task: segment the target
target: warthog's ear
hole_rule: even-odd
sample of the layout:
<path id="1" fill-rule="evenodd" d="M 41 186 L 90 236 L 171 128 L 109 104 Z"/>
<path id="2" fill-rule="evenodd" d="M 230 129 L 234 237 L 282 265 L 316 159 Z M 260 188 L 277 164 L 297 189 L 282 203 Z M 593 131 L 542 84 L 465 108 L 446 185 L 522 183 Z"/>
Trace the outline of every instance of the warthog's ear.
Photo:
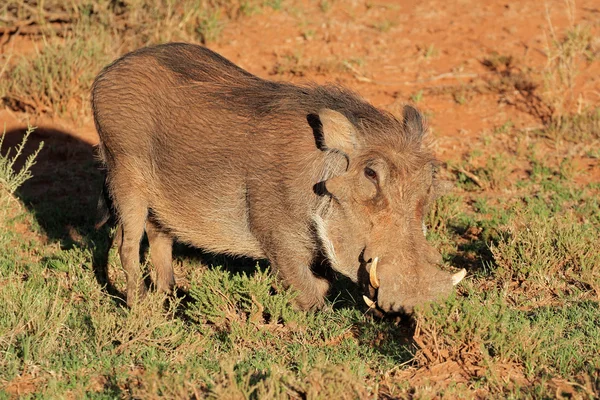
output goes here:
<path id="1" fill-rule="evenodd" d="M 403 109 L 403 122 L 406 134 L 410 137 L 416 139 L 420 141 L 424 137 L 425 129 L 422 116 L 415 108 L 409 105 L 405 105 Z"/>
<path id="2" fill-rule="evenodd" d="M 338 150 L 350 156 L 357 147 L 357 134 L 356 129 L 352 123 L 341 113 L 330 109 L 323 109 L 319 111 L 319 118 L 322 127 L 323 143 L 326 148 Z"/>

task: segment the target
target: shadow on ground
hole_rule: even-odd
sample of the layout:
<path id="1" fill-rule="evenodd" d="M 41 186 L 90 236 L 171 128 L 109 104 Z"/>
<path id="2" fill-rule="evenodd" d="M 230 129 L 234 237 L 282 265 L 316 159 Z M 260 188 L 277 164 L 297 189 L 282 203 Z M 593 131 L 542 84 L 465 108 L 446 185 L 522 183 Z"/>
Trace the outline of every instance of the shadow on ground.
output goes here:
<path id="1" fill-rule="evenodd" d="M 38 148 L 40 142 L 44 142 L 44 147 L 37 157 L 35 165 L 31 169 L 33 177 L 21 186 L 16 194 L 33 213 L 44 234 L 52 241 L 59 241 L 62 248 L 67 249 L 92 235 L 95 203 L 100 189 L 101 175 L 95 164 L 93 146 L 59 130 L 38 127 L 29 137 L 23 153 L 14 166 L 17 170 L 21 168 L 26 158 Z M 9 148 L 12 155 L 15 151 L 14 148 L 21 142 L 25 132 L 21 130 L 14 130 L 6 133 L 2 151 L 4 155 Z"/>
<path id="2" fill-rule="evenodd" d="M 66 132 L 52 128 L 38 127 L 28 138 L 23 153 L 14 166 L 15 170 L 19 170 L 27 158 L 38 149 L 40 142 L 44 142 L 44 146 L 31 170 L 32 178 L 27 180 L 15 193 L 34 216 L 42 234 L 51 242 L 59 242 L 61 249 L 67 250 L 74 247 L 93 248 L 93 268 L 98 283 L 117 299 L 122 297 L 109 282 L 106 275 L 107 251 L 109 244 L 108 229 L 94 230 L 96 203 L 99 196 L 103 178 L 96 161 L 94 149 L 92 145 L 77 138 Z M 25 129 L 17 129 L 6 132 L 2 150 L 3 155 L 8 151 L 14 156 L 15 148 L 22 142 Z"/>

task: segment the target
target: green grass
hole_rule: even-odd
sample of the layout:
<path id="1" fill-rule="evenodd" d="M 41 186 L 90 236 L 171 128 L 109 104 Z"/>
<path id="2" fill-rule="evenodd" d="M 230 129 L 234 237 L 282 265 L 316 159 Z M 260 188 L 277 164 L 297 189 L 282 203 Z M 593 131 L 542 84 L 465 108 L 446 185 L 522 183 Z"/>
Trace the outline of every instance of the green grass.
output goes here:
<path id="1" fill-rule="evenodd" d="M 510 196 L 498 196 L 493 185 L 487 190 L 468 184 L 460 184 L 469 195 L 470 207 L 454 195 L 440 200 L 430 216 L 430 238 L 444 250 L 444 256 L 454 264 L 461 263 L 471 268 L 472 275 L 462 287 L 462 295 L 442 305 L 429 308 L 416 317 L 422 329 L 420 339 L 425 351 L 420 355 L 423 365 L 432 363 L 424 354 L 458 362 L 487 392 L 517 397 L 552 397 L 559 393 L 587 397 L 597 395 L 600 388 L 600 359 L 597 354 L 600 338 L 600 274 L 598 270 L 600 255 L 597 250 L 600 240 L 600 208 L 597 185 L 578 186 L 562 171 L 564 162 L 546 163 L 529 153 L 529 178 L 518 180 L 508 187 Z M 498 164 L 489 163 L 481 169 L 483 175 L 497 173 Z M 496 376 L 508 366 L 510 370 L 505 377 Z"/>
<path id="2" fill-rule="evenodd" d="M 4 307 L 0 320 L 0 394 L 28 393 L 36 397 L 172 397 L 315 398 L 332 397 L 362 398 L 381 395 L 423 398 L 438 396 L 552 397 L 559 393 L 584 397 L 598 395 L 600 363 L 596 350 L 600 347 L 600 284 L 598 242 L 600 235 L 599 185 L 579 186 L 573 182 L 559 158 L 539 157 L 544 138 L 538 135 L 539 144 L 513 157 L 527 167 L 528 175 L 499 190 L 458 182 L 454 192 L 438 201 L 428 217 L 429 240 L 442 251 L 447 264 L 469 268 L 469 276 L 449 301 L 419 310 L 415 316 L 416 329 L 408 322 L 383 321 L 367 316 L 354 287 L 343 282 L 324 310 L 312 313 L 297 312 L 292 306 L 295 292 L 281 290 L 265 265 L 244 264 L 242 269 L 217 257 L 200 266 L 201 254 L 181 247 L 175 252 L 180 282 L 187 283 L 187 296 L 169 299 L 154 293 L 134 309 L 125 309 L 119 296 L 125 278 L 113 249 L 107 261 L 111 288 L 97 276 L 98 253 L 107 250 L 106 232 L 93 232 L 89 210 L 63 209 L 69 201 L 26 197 L 38 183 L 35 176 L 17 191 L 23 202 L 4 190 L 0 238 L 0 300 Z M 484 141 L 463 168 L 493 175 L 498 163 L 485 164 L 478 170 L 479 157 L 486 157 Z M 454 378 L 439 380 L 436 374 L 427 375 L 422 367 L 435 371 L 436 365 L 455 372 Z M 39 154 L 46 164 L 53 153 L 62 154 L 55 142 Z M 74 164 L 64 178 L 70 187 L 81 179 Z M 80 240 L 72 239 L 63 225 L 71 223 L 79 227 Z M 509 125 L 490 140 L 518 134 Z M 77 186 L 72 190 L 85 192 L 87 186 Z"/>

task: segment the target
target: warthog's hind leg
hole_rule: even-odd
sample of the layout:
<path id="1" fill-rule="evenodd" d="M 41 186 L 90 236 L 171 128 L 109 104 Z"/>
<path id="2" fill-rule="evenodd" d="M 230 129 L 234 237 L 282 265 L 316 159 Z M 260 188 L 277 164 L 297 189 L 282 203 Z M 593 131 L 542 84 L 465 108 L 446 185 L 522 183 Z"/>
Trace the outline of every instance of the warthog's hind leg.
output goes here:
<path id="1" fill-rule="evenodd" d="M 147 216 L 147 208 L 140 199 L 134 198 L 128 198 L 125 200 L 119 198 L 118 205 L 121 232 L 117 232 L 117 237 L 121 234 L 121 242 L 119 247 L 119 251 L 121 262 L 126 274 L 127 280 L 127 305 L 131 307 L 146 293 L 147 289 L 141 273 L 140 262 L 140 244 L 144 231 L 145 224 Z"/>
<path id="2" fill-rule="evenodd" d="M 175 282 L 174 273 L 172 263 L 172 245 L 173 241 L 171 237 L 166 233 L 154 222 L 150 218 L 146 223 L 146 231 L 150 248 L 150 255 L 151 261 L 157 273 L 157 278 L 156 287 L 159 292 L 170 293 L 173 289 Z"/>

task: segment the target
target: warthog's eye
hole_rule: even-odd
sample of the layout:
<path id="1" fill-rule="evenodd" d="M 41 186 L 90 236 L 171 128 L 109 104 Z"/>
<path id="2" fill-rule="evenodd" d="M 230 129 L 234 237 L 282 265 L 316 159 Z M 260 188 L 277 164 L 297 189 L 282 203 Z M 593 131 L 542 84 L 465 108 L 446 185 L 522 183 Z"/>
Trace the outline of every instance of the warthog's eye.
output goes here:
<path id="1" fill-rule="evenodd" d="M 368 167 L 365 167 L 364 173 L 366 177 L 374 183 L 377 184 L 378 180 L 378 177 L 376 172 L 372 169 Z"/>

